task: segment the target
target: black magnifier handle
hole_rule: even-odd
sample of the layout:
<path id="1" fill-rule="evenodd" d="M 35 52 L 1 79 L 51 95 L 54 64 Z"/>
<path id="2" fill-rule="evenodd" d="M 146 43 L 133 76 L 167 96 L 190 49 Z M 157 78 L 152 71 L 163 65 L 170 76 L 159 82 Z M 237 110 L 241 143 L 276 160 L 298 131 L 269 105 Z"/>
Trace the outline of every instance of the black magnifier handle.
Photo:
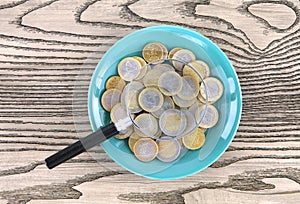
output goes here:
<path id="1" fill-rule="evenodd" d="M 132 124 L 130 119 L 126 118 L 126 119 L 120 121 L 116 123 L 112 123 L 106 126 L 99 129 L 86 137 L 81 139 L 75 143 L 63 149 L 49 157 L 45 159 L 46 165 L 49 169 L 51 169 L 59 165 L 76 156 L 101 143 L 115 135 L 119 133 L 119 131 L 125 130 L 128 127 Z"/>

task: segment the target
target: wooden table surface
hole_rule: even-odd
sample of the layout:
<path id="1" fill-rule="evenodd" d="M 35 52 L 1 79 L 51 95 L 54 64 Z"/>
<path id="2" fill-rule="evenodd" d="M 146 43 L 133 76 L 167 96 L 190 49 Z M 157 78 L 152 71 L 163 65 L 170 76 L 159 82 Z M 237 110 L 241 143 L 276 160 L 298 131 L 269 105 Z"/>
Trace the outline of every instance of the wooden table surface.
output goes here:
<path id="1" fill-rule="evenodd" d="M 0 0 L 0 203 L 24 203 L 35 204 L 58 203 L 184 203 L 192 204 L 201 203 L 245 203 L 272 204 L 300 203 L 300 51 L 299 0 L 235 0 L 231 1 L 219 0 L 177 0 L 171 1 L 155 0 Z M 235 138 L 229 148 L 221 158 L 206 170 L 187 178 L 167 182 L 150 180 L 132 174 L 115 165 L 105 154 L 100 152 L 103 162 L 112 168 L 105 168 L 93 160 L 88 154 L 84 154 L 50 171 L 45 166 L 43 159 L 77 140 L 77 135 L 72 114 L 72 104 L 73 86 L 82 70 L 87 74 L 79 80 L 84 84 L 80 94 L 82 101 L 75 106 L 82 114 L 86 113 L 85 100 L 89 77 L 101 57 L 114 43 L 127 34 L 145 27 L 162 24 L 177 25 L 192 29 L 208 37 L 220 47 L 230 59 L 238 75 L 243 93 L 243 111 L 240 125 Z M 86 120 L 85 127 L 90 126 Z"/>

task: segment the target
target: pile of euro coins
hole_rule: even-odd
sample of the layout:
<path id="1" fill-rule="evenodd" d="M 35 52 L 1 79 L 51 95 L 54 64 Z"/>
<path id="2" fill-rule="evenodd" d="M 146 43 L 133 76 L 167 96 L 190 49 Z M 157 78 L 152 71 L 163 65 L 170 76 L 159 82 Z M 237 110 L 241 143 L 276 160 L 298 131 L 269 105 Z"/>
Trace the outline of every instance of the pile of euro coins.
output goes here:
<path id="1" fill-rule="evenodd" d="M 111 122 L 115 123 L 119 120 L 130 116 L 134 124 L 114 137 L 118 139 L 128 139 L 128 144 L 130 149 L 138 159 L 144 162 L 149 162 L 156 158 L 163 162 L 171 162 L 176 160 L 183 149 L 188 150 L 196 150 L 202 147 L 205 142 L 205 130 L 218 124 L 219 114 L 217 109 L 213 104 L 223 95 L 223 86 L 221 82 L 218 78 L 210 76 L 210 67 L 203 61 L 196 59 L 195 54 L 187 49 L 176 47 L 169 51 L 163 43 L 155 42 L 144 45 L 141 56 L 133 56 L 122 59 L 118 64 L 118 75 L 112 76 L 106 81 L 105 90 L 101 97 L 101 103 L 103 108 L 110 113 Z"/>

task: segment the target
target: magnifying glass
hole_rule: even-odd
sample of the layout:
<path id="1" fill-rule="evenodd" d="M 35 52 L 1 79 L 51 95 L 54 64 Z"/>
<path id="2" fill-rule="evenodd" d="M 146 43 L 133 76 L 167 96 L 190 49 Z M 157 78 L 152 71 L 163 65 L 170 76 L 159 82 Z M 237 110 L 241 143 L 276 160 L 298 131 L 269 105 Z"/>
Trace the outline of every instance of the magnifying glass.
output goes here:
<path id="1" fill-rule="evenodd" d="M 174 59 L 160 59 L 149 63 L 142 67 L 136 68 L 132 62 L 124 60 L 119 63 L 118 71 L 121 77 L 125 79 L 127 83 L 121 92 L 112 93 L 106 97 L 105 102 L 113 106 L 110 113 L 111 121 L 109 125 L 102 127 L 93 133 L 83 138 L 71 145 L 49 157 L 45 160 L 48 168 L 51 169 L 80 154 L 116 135 L 126 134 L 132 128 L 139 137 L 162 141 L 165 140 L 176 140 L 192 133 L 199 125 L 203 120 L 206 113 L 208 100 L 206 96 L 200 109 L 195 102 L 200 91 L 207 96 L 207 90 L 200 73 L 192 66 L 180 60 Z M 193 76 L 183 74 L 183 67 L 188 71 L 194 72 Z"/>

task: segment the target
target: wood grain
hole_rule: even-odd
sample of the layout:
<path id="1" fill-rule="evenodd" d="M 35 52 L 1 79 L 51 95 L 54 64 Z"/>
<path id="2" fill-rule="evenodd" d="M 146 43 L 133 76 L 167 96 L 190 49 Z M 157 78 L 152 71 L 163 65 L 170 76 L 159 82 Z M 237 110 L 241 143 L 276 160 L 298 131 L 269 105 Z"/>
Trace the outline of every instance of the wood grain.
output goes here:
<path id="1" fill-rule="evenodd" d="M 171 1 L 149 0 L 16 0 L 1 0 L 0 5 L 0 182 L 0 203 L 144 203 L 254 203 L 299 203 L 300 189 L 300 34 L 299 28 L 300 4 L 298 0 L 255 0 L 235 1 L 213 0 L 177 0 Z M 188 178 L 165 182 L 149 180 L 132 174 L 114 164 L 102 150 L 96 150 L 98 156 L 109 168 L 99 165 L 90 155 L 84 154 L 51 171 L 46 168 L 43 161 L 46 157 L 76 140 L 80 136 L 90 132 L 85 103 L 90 76 L 101 57 L 115 42 L 127 34 L 145 27 L 162 24 L 177 25 L 192 29 L 208 37 L 224 51 L 231 61 L 239 77 L 243 95 L 243 112 L 241 121 L 236 137 L 224 155 L 209 168 Z M 77 134 L 72 113 L 73 104 L 80 119 L 82 132 Z M 75 83 L 80 83 L 82 89 L 73 90 Z M 77 74 L 86 74 L 78 81 Z M 73 93 L 77 96 L 78 100 L 73 101 Z"/>

